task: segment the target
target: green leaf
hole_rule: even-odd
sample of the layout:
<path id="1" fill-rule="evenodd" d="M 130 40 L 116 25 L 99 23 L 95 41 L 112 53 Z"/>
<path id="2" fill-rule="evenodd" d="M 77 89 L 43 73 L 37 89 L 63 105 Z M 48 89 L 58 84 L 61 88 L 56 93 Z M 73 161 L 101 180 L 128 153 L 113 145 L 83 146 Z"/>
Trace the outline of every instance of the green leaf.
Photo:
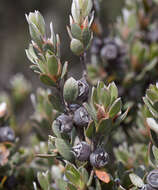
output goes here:
<path id="1" fill-rule="evenodd" d="M 58 123 L 55 121 L 57 120 L 53 121 L 52 126 L 53 133 L 57 136 L 55 137 L 59 137 L 60 139 L 61 135 L 61 134 L 58 128 Z"/>
<path id="2" fill-rule="evenodd" d="M 65 62 L 62 70 L 61 79 L 63 79 L 67 73 L 68 67 L 68 62 Z"/>
<path id="3" fill-rule="evenodd" d="M 38 60 L 37 64 L 42 73 L 47 73 L 47 71 L 45 61 Z"/>
<path id="4" fill-rule="evenodd" d="M 57 179 L 57 185 L 59 189 L 63 190 L 67 190 L 67 182 L 66 182 L 62 179 Z"/>
<path id="5" fill-rule="evenodd" d="M 40 47 L 42 47 L 42 41 L 40 32 L 36 26 L 35 24 L 31 23 L 29 23 L 29 29 L 30 35 L 33 41 Z"/>
<path id="6" fill-rule="evenodd" d="M 37 20 L 37 22 L 38 26 L 37 24 L 38 28 L 43 36 L 45 35 L 45 22 L 43 17 L 38 10 L 37 12 L 36 10 L 37 18 L 36 16 Z"/>
<path id="7" fill-rule="evenodd" d="M 38 182 L 39 182 L 41 187 L 42 187 L 43 190 L 48 190 L 49 188 L 49 179 L 48 170 L 46 173 L 42 172 L 38 172 L 37 174 Z"/>
<path id="8" fill-rule="evenodd" d="M 96 190 L 102 190 L 100 182 L 97 178 L 96 181 Z"/>
<path id="9" fill-rule="evenodd" d="M 82 36 L 84 47 L 87 47 L 91 39 L 91 32 L 88 27 L 86 28 L 84 28 L 82 32 Z"/>
<path id="10" fill-rule="evenodd" d="M 36 65 L 31 65 L 30 68 L 31 70 L 32 68 L 33 72 L 38 73 L 36 74 L 41 74 L 41 72 L 38 66 Z"/>
<path id="11" fill-rule="evenodd" d="M 94 106 L 97 102 L 98 103 L 97 89 L 94 87 L 92 89 L 91 100 Z"/>
<path id="12" fill-rule="evenodd" d="M 73 185 L 69 183 L 67 187 L 67 190 L 77 190 L 77 188 Z"/>
<path id="13" fill-rule="evenodd" d="M 157 94 L 154 90 L 148 89 L 146 92 L 147 96 L 151 101 L 151 102 L 155 103 L 154 102 L 158 101 L 158 92 Z"/>
<path id="14" fill-rule="evenodd" d="M 36 63 L 35 58 L 37 57 L 33 57 L 30 52 L 30 48 L 29 46 L 29 49 L 27 49 L 25 50 L 27 58 L 33 63 L 35 64 Z M 32 49 L 33 49 L 33 48 L 32 47 Z M 36 56 L 36 55 L 35 54 L 35 56 Z"/>
<path id="15" fill-rule="evenodd" d="M 120 161 L 118 161 L 117 166 L 117 173 L 119 178 L 121 178 L 124 174 L 126 170 L 126 169 L 122 162 Z"/>
<path id="16" fill-rule="evenodd" d="M 158 123 L 154 120 L 156 119 L 151 118 L 147 118 L 146 120 L 148 125 L 149 125 L 150 128 L 158 134 Z"/>
<path id="17" fill-rule="evenodd" d="M 99 97 L 98 95 L 100 101 L 102 105 L 104 105 L 105 108 L 107 108 L 110 104 L 111 99 L 110 94 L 110 93 L 106 88 L 102 88 L 100 91 Z"/>
<path id="18" fill-rule="evenodd" d="M 98 99 L 101 95 L 101 90 L 104 88 L 106 88 L 105 84 L 101 81 L 99 81 L 97 85 L 97 93 Z"/>
<path id="19" fill-rule="evenodd" d="M 83 16 L 84 17 L 88 16 L 93 6 L 92 0 L 85 0 L 80 2 L 82 2 L 82 11 L 83 13 L 82 12 Z"/>
<path id="20" fill-rule="evenodd" d="M 94 121 L 97 121 L 97 117 L 96 112 L 93 106 L 88 104 L 89 103 L 84 103 L 83 105 L 86 109 L 87 111 Z"/>
<path id="21" fill-rule="evenodd" d="M 55 50 L 56 50 L 57 46 L 57 42 L 56 35 L 55 35 L 52 22 L 50 24 L 51 37 L 50 40 L 53 45 Z"/>
<path id="22" fill-rule="evenodd" d="M 157 163 L 158 163 L 158 148 L 157 147 L 153 145 L 152 148 L 153 154 Z"/>
<path id="23" fill-rule="evenodd" d="M 73 78 L 72 77 L 70 78 L 65 82 L 64 89 L 64 98 L 66 102 L 71 103 L 72 103 L 77 99 L 78 95 L 78 85 L 77 81 Z"/>
<path id="24" fill-rule="evenodd" d="M 85 184 L 87 184 L 87 183 L 89 179 L 89 175 L 87 170 L 83 167 L 82 167 L 78 169 L 80 170 L 79 171 L 83 179 Z"/>
<path id="25" fill-rule="evenodd" d="M 56 83 L 47 75 L 45 74 L 41 74 L 40 77 L 41 82 L 45 84 L 45 85 L 52 86 L 56 87 Z"/>
<path id="26" fill-rule="evenodd" d="M 54 76 L 55 75 L 57 75 L 58 71 L 58 58 L 57 60 L 56 56 L 52 56 L 54 55 L 50 56 L 49 56 L 47 61 L 48 69 L 49 73 Z"/>
<path id="27" fill-rule="evenodd" d="M 59 152 L 64 158 L 65 160 L 72 161 L 73 159 L 73 153 L 70 151 L 72 150 L 70 145 L 68 145 L 64 139 L 58 138 L 55 140 L 55 145 Z"/>
<path id="28" fill-rule="evenodd" d="M 55 109 L 60 112 L 63 112 L 64 109 L 62 103 L 60 102 L 62 102 L 59 94 L 54 92 L 53 94 L 49 94 L 48 97 L 48 98 L 54 109 Z"/>
<path id="29" fill-rule="evenodd" d="M 86 138 L 87 136 L 90 140 L 91 139 L 94 137 L 95 131 L 95 125 L 94 121 L 91 121 L 85 131 Z"/>
<path id="30" fill-rule="evenodd" d="M 158 147 L 158 137 L 157 133 L 156 133 L 152 130 L 150 131 L 151 135 L 151 140 L 153 144 L 157 147 Z"/>
<path id="31" fill-rule="evenodd" d="M 97 134 L 104 135 L 104 136 L 109 135 L 109 133 L 111 129 L 112 124 L 112 120 L 110 119 L 102 119 L 98 125 L 97 128 Z"/>
<path id="32" fill-rule="evenodd" d="M 48 140 L 48 151 L 52 153 L 55 148 L 56 150 L 55 143 L 55 137 L 54 137 L 50 135 L 47 137 L 49 137 Z"/>
<path id="33" fill-rule="evenodd" d="M 133 173 L 132 173 L 130 174 L 129 175 L 130 179 L 133 184 L 134 185 L 139 188 L 143 187 L 144 183 L 142 179 L 138 176 Z"/>
<path id="34" fill-rule="evenodd" d="M 85 185 L 85 183 L 83 181 L 82 177 L 80 173 L 75 167 L 75 166 L 69 163 L 66 167 L 65 174 L 68 180 L 74 185 L 75 185 L 75 187 L 82 189 L 80 190 L 84 189 Z"/>
<path id="35" fill-rule="evenodd" d="M 75 23 L 74 22 L 71 26 L 71 32 L 73 37 L 79 40 L 83 39 L 82 38 L 82 31 L 79 25 Z"/>
<path id="36" fill-rule="evenodd" d="M 142 71 L 136 78 L 137 81 L 138 79 L 138 81 L 142 79 L 143 79 L 144 75 L 145 77 L 146 72 L 150 71 L 156 66 L 157 62 L 157 58 L 156 58 L 152 60 L 151 59 L 150 63 L 147 64 Z"/>
<path id="37" fill-rule="evenodd" d="M 146 105 L 151 113 L 155 118 L 158 118 L 158 112 L 157 112 L 149 101 L 148 98 L 144 97 L 143 96 L 143 100 Z"/>
<path id="38" fill-rule="evenodd" d="M 121 98 L 117 98 L 119 99 L 116 99 L 110 108 L 109 113 L 110 118 L 112 118 L 118 114 L 121 110 L 122 106 Z"/>
<path id="39" fill-rule="evenodd" d="M 115 124 L 118 125 L 126 118 L 129 111 L 129 108 L 127 108 L 127 110 L 122 114 L 118 117 Z"/>
<path id="40" fill-rule="evenodd" d="M 111 105 L 115 100 L 116 98 L 117 100 L 118 96 L 118 91 L 117 87 L 114 82 L 113 82 L 109 84 L 108 88 L 110 92 L 111 100 Z"/>
<path id="41" fill-rule="evenodd" d="M 43 44 L 42 48 L 44 52 L 44 53 L 48 53 L 49 51 L 50 55 L 54 54 L 52 53 L 56 51 L 55 50 L 53 44 L 52 45 L 49 41 L 48 43 Z"/>

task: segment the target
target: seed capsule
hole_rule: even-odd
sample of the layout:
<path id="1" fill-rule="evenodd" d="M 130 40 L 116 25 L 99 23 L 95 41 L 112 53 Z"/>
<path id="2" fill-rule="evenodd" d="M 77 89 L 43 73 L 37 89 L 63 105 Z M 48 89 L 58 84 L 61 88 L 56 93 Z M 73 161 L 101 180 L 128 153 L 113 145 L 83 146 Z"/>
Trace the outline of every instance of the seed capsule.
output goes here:
<path id="1" fill-rule="evenodd" d="M 157 189 L 158 189 L 158 169 L 156 169 L 152 171 L 148 174 L 147 178 L 147 182 L 152 188 Z"/>
<path id="2" fill-rule="evenodd" d="M 78 108 L 74 113 L 74 117 L 73 120 L 75 125 L 81 127 L 86 127 L 88 124 L 90 120 L 90 117 L 87 111 L 84 107 L 82 107 Z"/>
<path id="3" fill-rule="evenodd" d="M 0 142 L 7 142 L 5 141 L 13 142 L 15 138 L 15 136 L 14 132 L 10 127 L 6 126 L 4 127 L 0 127 Z"/>
<path id="4" fill-rule="evenodd" d="M 73 127 L 73 123 L 72 118 L 73 117 L 63 114 L 59 116 L 55 121 L 59 131 L 63 133 L 67 133 L 71 131 Z"/>
<path id="5" fill-rule="evenodd" d="M 90 145 L 87 143 L 83 141 L 81 142 L 72 148 L 74 154 L 76 158 L 80 161 L 87 161 L 89 159 L 90 151 L 91 153 Z"/>
<path id="6" fill-rule="evenodd" d="M 82 79 L 77 81 L 78 83 L 78 87 L 79 91 L 77 100 L 84 102 L 85 101 L 88 99 L 89 91 L 89 86 L 86 80 L 84 79 L 86 78 L 82 78 Z"/>
<path id="7" fill-rule="evenodd" d="M 75 104 L 70 104 L 69 107 L 69 109 L 73 112 L 77 110 L 80 106 L 81 105 Z"/>
<path id="8" fill-rule="evenodd" d="M 143 190 L 155 190 L 157 189 L 153 188 L 148 184 L 146 184 L 140 189 Z"/>
<path id="9" fill-rule="evenodd" d="M 97 168 L 99 168 L 103 167 L 108 164 L 109 160 L 109 157 L 107 152 L 106 152 L 101 148 L 98 149 L 90 155 L 90 161 L 91 165 Z"/>

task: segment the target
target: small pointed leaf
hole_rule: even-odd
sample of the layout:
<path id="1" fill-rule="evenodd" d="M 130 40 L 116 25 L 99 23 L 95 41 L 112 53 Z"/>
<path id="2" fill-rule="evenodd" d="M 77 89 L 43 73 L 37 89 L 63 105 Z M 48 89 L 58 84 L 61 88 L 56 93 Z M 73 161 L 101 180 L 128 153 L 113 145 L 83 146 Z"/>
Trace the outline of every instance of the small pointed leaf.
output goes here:
<path id="1" fill-rule="evenodd" d="M 45 85 L 52 86 L 56 87 L 56 83 L 47 75 L 45 74 L 41 74 L 40 77 L 41 83 L 42 81 Z"/>
<path id="2" fill-rule="evenodd" d="M 65 140 L 60 138 L 57 138 L 55 141 L 56 148 L 57 148 L 59 152 L 64 158 L 65 159 L 69 161 L 72 161 L 73 159 L 73 153 L 71 151 L 71 146 L 67 144 Z"/>
<path id="3" fill-rule="evenodd" d="M 48 97 L 48 98 L 54 109 L 55 109 L 60 112 L 63 112 L 63 108 L 64 110 L 62 103 L 61 102 L 60 95 L 59 94 L 54 92 L 53 94 L 49 94 Z"/>
<path id="4" fill-rule="evenodd" d="M 129 175 L 130 179 L 133 184 L 134 185 L 139 188 L 143 187 L 144 183 L 142 179 L 140 177 L 133 173 L 132 173 L 130 174 Z"/>
<path id="5" fill-rule="evenodd" d="M 48 70 L 51 75 L 57 75 L 58 71 L 58 59 L 54 56 L 50 56 L 47 61 L 48 66 Z"/>
<path id="6" fill-rule="evenodd" d="M 67 73 L 68 67 L 68 62 L 65 62 L 62 70 L 61 79 L 63 79 Z"/>
<path id="7" fill-rule="evenodd" d="M 121 110 L 122 106 L 121 98 L 119 98 L 115 100 L 111 107 L 109 111 L 109 115 L 111 119 L 112 118 L 118 114 Z"/>
<path id="8" fill-rule="evenodd" d="M 86 28 L 84 28 L 82 32 L 82 37 L 84 46 L 87 47 L 91 39 L 91 32 L 88 27 Z"/>
<path id="9" fill-rule="evenodd" d="M 71 32 L 73 37 L 79 40 L 81 40 L 82 36 L 81 38 L 82 32 L 82 31 L 79 25 L 75 23 L 74 22 L 71 26 Z"/>

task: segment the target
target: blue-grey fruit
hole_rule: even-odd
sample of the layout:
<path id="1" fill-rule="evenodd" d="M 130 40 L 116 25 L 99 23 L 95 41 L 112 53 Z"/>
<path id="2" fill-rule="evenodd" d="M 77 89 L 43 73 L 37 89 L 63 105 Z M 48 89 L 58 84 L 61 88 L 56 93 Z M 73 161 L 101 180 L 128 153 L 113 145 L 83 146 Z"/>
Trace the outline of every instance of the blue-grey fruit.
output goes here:
<path id="1" fill-rule="evenodd" d="M 3 126 L 5 127 L 0 127 L 0 142 L 4 142 L 8 141 L 9 142 L 13 142 L 15 139 L 15 135 L 13 130 L 8 126 Z"/>

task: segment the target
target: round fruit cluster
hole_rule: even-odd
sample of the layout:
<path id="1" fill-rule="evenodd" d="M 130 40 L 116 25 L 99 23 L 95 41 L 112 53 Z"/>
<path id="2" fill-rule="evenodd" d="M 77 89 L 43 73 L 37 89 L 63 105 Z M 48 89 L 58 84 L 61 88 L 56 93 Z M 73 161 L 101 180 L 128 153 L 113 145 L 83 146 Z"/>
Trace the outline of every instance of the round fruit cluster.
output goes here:
<path id="1" fill-rule="evenodd" d="M 77 101 L 75 102 L 80 102 L 80 104 L 75 104 L 77 103 L 72 104 L 68 104 L 68 109 L 69 109 L 68 113 L 63 113 L 59 116 L 56 119 L 53 123 L 53 126 L 55 126 L 55 129 L 59 131 L 61 133 L 65 133 L 70 134 L 74 126 L 75 127 L 76 127 L 78 131 L 83 131 L 82 129 L 87 127 L 90 121 L 92 120 L 91 117 L 84 106 L 82 104 L 88 100 L 89 90 L 89 86 L 85 78 L 81 78 L 83 79 L 77 81 L 78 85 L 78 94 Z M 90 160 L 91 165 L 94 167 L 99 168 L 103 167 L 108 163 L 109 157 L 107 152 L 105 152 L 103 148 L 98 148 L 95 150 L 93 150 L 93 147 L 82 138 L 79 143 L 75 145 L 72 147 L 72 151 L 75 156 L 76 159 L 80 161 L 86 161 Z"/>

